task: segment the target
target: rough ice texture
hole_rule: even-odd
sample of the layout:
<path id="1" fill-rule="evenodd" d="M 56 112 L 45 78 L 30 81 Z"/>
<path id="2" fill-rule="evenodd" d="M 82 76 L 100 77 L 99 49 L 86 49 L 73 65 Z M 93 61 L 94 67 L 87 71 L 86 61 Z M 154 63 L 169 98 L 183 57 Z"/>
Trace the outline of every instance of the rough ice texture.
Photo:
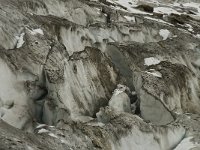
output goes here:
<path id="1" fill-rule="evenodd" d="M 105 150 L 142 149 L 163 150 L 177 148 L 184 146 L 189 149 L 194 146 L 199 147 L 195 143 L 200 141 L 199 136 L 200 131 L 199 126 L 200 122 L 199 118 L 200 110 L 199 90 L 200 42 L 198 37 L 199 31 L 199 14 L 195 8 L 182 5 L 174 5 L 168 1 L 129 1 L 120 0 L 98 1 L 70 0 L 66 1 L 60 0 L 40 0 L 36 1 L 26 0 L 1 0 L 0 19 L 0 113 L 0 148 L 4 150 L 11 149 L 46 149 L 51 150 L 55 149 L 64 150 L 68 149 L 81 150 Z M 188 135 L 195 138 L 188 141 Z M 153 8 L 158 11 L 151 13 Z"/>

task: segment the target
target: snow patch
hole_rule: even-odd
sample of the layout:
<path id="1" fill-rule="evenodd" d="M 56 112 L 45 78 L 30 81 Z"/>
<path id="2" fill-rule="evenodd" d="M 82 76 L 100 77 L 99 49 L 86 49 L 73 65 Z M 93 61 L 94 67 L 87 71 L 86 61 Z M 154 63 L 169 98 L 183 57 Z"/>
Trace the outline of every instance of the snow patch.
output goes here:
<path id="1" fill-rule="evenodd" d="M 144 65 L 149 66 L 159 64 L 161 61 L 158 59 L 154 57 L 148 57 L 150 58 L 145 58 L 144 61 Z"/>
<path id="2" fill-rule="evenodd" d="M 97 10 L 97 14 L 101 15 L 99 14 L 101 14 L 101 9 L 97 8 L 94 8 Z"/>
<path id="3" fill-rule="evenodd" d="M 121 5 L 122 6 L 127 9 L 128 12 L 138 14 L 152 14 L 150 13 L 144 12 L 139 10 L 133 7 L 137 7 L 138 5 L 137 6 L 138 0 L 108 0 L 108 2 L 115 4 Z M 118 6 L 114 8 L 116 8 L 117 9 L 124 10 L 126 9 L 122 9 L 122 8 Z"/>
<path id="4" fill-rule="evenodd" d="M 69 144 L 66 140 L 62 139 L 61 140 L 60 139 L 61 143 L 65 144 Z M 69 149 L 72 150 L 72 148 Z"/>
<path id="5" fill-rule="evenodd" d="M 170 31 L 166 29 L 162 29 L 159 31 L 159 35 L 163 37 L 163 40 L 165 40 L 169 37 L 170 33 Z"/>
<path id="6" fill-rule="evenodd" d="M 51 133 L 48 134 L 48 135 L 55 138 L 58 138 L 55 134 Z"/>
<path id="7" fill-rule="evenodd" d="M 125 85 L 118 84 L 116 89 L 114 90 L 113 95 L 116 96 L 121 93 L 125 91 L 127 88 Z"/>
<path id="8" fill-rule="evenodd" d="M 136 22 L 135 19 L 135 17 L 125 16 L 124 16 L 128 21 L 132 22 Z"/>
<path id="9" fill-rule="evenodd" d="M 38 134 L 44 133 L 48 133 L 49 131 L 45 129 L 40 129 L 38 132 Z"/>
<path id="10" fill-rule="evenodd" d="M 42 128 L 48 126 L 45 124 L 40 124 L 35 128 L 37 129 Z"/>
<path id="11" fill-rule="evenodd" d="M 30 31 L 32 35 L 34 35 L 39 34 L 44 35 L 43 30 L 39 28 L 38 29 L 34 29 L 31 31 Z"/>
<path id="12" fill-rule="evenodd" d="M 106 0 L 109 1 L 111 3 L 116 3 L 127 8 L 127 9 L 131 9 L 132 7 L 136 7 L 138 2 L 138 0 Z"/>
<path id="13" fill-rule="evenodd" d="M 19 48 L 22 47 L 25 42 L 23 38 L 24 38 L 25 33 L 21 33 L 21 35 L 20 36 L 16 36 L 17 42 L 17 46 L 15 47 Z"/>
<path id="14" fill-rule="evenodd" d="M 196 34 L 195 38 L 196 36 L 196 38 L 200 38 L 200 34 Z"/>
<path id="15" fill-rule="evenodd" d="M 194 31 L 192 26 L 190 24 L 186 24 L 186 27 L 188 27 L 188 31 L 193 32 Z"/>
<path id="16" fill-rule="evenodd" d="M 28 148 L 25 150 L 35 150 L 33 148 L 27 145 L 26 147 Z"/>
<path id="17" fill-rule="evenodd" d="M 151 72 L 149 71 L 144 71 L 147 73 L 156 77 L 161 78 L 162 78 L 162 74 L 158 71 L 154 71 L 156 70 L 152 71 Z"/>
<path id="18" fill-rule="evenodd" d="M 105 126 L 105 124 L 101 122 L 95 122 L 93 123 L 88 123 L 88 125 L 92 126 L 96 126 L 101 127 Z"/>
<path id="19" fill-rule="evenodd" d="M 143 17 L 146 18 L 146 19 L 155 21 L 169 25 L 174 26 L 173 24 L 166 22 L 160 19 L 152 18 L 147 16 Z"/>
<path id="20" fill-rule="evenodd" d="M 189 3 L 185 3 L 181 5 L 184 7 L 189 7 L 194 8 L 198 11 L 197 15 L 200 15 L 200 4 L 198 3 L 191 2 Z"/>
<path id="21" fill-rule="evenodd" d="M 180 6 L 180 4 L 176 2 L 172 5 L 174 6 L 178 6 L 176 7 Z"/>
<path id="22" fill-rule="evenodd" d="M 165 14 L 169 15 L 173 13 L 174 14 L 178 14 L 178 15 L 182 14 L 172 8 L 168 7 L 157 7 L 155 8 L 154 9 L 154 13 L 161 14 Z"/>
<path id="23" fill-rule="evenodd" d="M 90 121 L 94 119 L 94 118 L 88 116 L 78 115 L 74 115 L 74 114 L 70 117 L 75 121 L 85 123 Z"/>

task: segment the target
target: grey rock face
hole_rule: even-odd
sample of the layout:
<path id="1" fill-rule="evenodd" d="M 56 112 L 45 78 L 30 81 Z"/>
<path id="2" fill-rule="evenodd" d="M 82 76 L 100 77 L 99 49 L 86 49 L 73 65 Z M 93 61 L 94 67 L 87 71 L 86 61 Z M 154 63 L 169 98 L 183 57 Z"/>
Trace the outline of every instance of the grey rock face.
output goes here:
<path id="1" fill-rule="evenodd" d="M 200 64 L 199 35 L 200 5 L 197 0 L 190 4 L 189 1 L 153 1 L 140 0 L 134 1 L 94 0 L 11 0 L 0 0 L 0 103 L 0 149 L 4 150 L 11 149 L 37 150 L 42 149 L 47 150 L 73 150 L 138 150 L 142 149 L 157 150 L 164 150 L 168 149 L 181 150 L 199 149 L 199 117 L 200 113 L 199 86 Z"/>

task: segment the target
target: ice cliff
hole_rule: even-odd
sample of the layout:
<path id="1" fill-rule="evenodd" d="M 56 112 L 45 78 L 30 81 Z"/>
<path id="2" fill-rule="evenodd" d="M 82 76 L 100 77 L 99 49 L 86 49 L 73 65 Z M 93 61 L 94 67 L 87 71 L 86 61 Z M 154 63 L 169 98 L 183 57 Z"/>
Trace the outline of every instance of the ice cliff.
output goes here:
<path id="1" fill-rule="evenodd" d="M 195 0 L 62 0 L 0 0 L 0 149 L 5 150 L 11 149 L 16 150 L 196 150 L 200 149 L 200 12 L 200 2 Z"/>

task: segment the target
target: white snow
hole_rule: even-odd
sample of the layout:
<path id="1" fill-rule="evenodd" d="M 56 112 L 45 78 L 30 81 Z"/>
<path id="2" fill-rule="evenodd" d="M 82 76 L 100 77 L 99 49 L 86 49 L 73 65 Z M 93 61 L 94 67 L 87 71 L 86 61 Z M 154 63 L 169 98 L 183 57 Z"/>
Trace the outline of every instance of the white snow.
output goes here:
<path id="1" fill-rule="evenodd" d="M 165 40 L 169 37 L 170 33 L 170 31 L 166 29 L 161 29 L 159 32 L 160 36 L 164 37 L 163 38 L 163 40 Z"/>
<path id="2" fill-rule="evenodd" d="M 48 126 L 45 124 L 39 124 L 36 128 L 36 129 L 46 127 L 44 126 Z"/>
<path id="3" fill-rule="evenodd" d="M 200 15 L 200 3 L 197 3 L 191 2 L 189 3 L 185 3 L 181 5 L 184 7 L 189 7 L 197 9 L 198 12 L 197 15 Z"/>
<path id="4" fill-rule="evenodd" d="M 74 121 L 79 122 L 80 122 L 84 123 L 89 122 L 94 119 L 94 118 L 87 116 L 74 114 L 72 115 L 71 116 L 71 117 Z"/>
<path id="5" fill-rule="evenodd" d="M 180 4 L 176 2 L 172 5 L 176 6 L 180 6 Z"/>
<path id="6" fill-rule="evenodd" d="M 154 8 L 154 13 L 163 14 L 165 14 L 170 15 L 171 13 L 180 15 L 182 13 L 180 13 L 174 9 L 169 7 L 158 7 Z"/>
<path id="7" fill-rule="evenodd" d="M 116 89 L 115 88 L 113 96 L 114 94 L 115 96 L 123 92 L 122 90 Z"/>
<path id="8" fill-rule="evenodd" d="M 55 138 L 58 138 L 55 134 L 51 133 L 48 134 L 48 135 Z"/>
<path id="9" fill-rule="evenodd" d="M 33 148 L 27 145 L 26 147 L 27 149 L 25 150 L 35 150 Z"/>
<path id="10" fill-rule="evenodd" d="M 23 46 L 24 42 L 25 42 L 23 38 L 24 38 L 25 33 L 21 33 L 21 35 L 20 36 L 16 36 L 16 38 L 18 41 L 17 42 L 17 46 L 15 47 L 19 48 Z"/>
<path id="11" fill-rule="evenodd" d="M 194 31 L 192 26 L 190 24 L 186 24 L 186 27 L 188 27 L 188 31 L 194 32 L 192 31 Z"/>
<path id="12" fill-rule="evenodd" d="M 49 131 L 45 129 L 40 129 L 38 132 L 38 134 L 44 133 L 48 133 Z"/>
<path id="13" fill-rule="evenodd" d="M 169 37 L 170 33 L 170 31 L 166 29 L 162 29 L 159 31 L 159 35 L 163 37 L 163 40 L 165 40 Z"/>
<path id="14" fill-rule="evenodd" d="M 191 141 L 193 137 L 188 137 L 182 140 L 182 142 L 173 150 L 189 150 L 196 147 L 198 145 L 196 144 Z"/>
<path id="15" fill-rule="evenodd" d="M 59 140 L 62 142 L 60 143 L 66 144 L 70 144 L 64 139 Z M 70 150 L 73 150 L 71 147 Z"/>
<path id="16" fill-rule="evenodd" d="M 135 19 L 135 17 L 125 16 L 124 16 L 128 21 L 132 22 L 136 22 Z"/>
<path id="17" fill-rule="evenodd" d="M 126 7 L 127 9 L 131 9 L 132 7 L 136 7 L 138 2 L 138 0 L 106 0 L 109 1 L 111 3 L 116 3 L 121 5 L 122 6 Z"/>
<path id="18" fill-rule="evenodd" d="M 137 95 L 136 91 L 132 91 L 131 94 L 133 95 Z"/>
<path id="19" fill-rule="evenodd" d="M 146 16 L 144 18 L 155 21 L 166 24 L 173 26 L 174 26 L 174 25 L 164 21 L 160 19 L 153 18 Z"/>
<path id="20" fill-rule="evenodd" d="M 101 122 L 95 122 L 93 123 L 88 123 L 88 125 L 92 126 L 96 126 L 101 127 L 105 126 L 105 124 Z"/>
<path id="21" fill-rule="evenodd" d="M 97 12 L 97 14 L 101 15 L 99 14 L 101 14 L 101 9 L 97 8 L 95 8 Z"/>
<path id="22" fill-rule="evenodd" d="M 43 30 L 39 28 L 38 29 L 34 29 L 31 31 L 30 31 L 32 35 L 34 35 L 39 34 L 44 35 Z"/>
<path id="23" fill-rule="evenodd" d="M 113 95 L 116 96 L 121 93 L 125 91 L 127 87 L 124 85 L 118 84 L 116 89 L 114 90 Z"/>
<path id="24" fill-rule="evenodd" d="M 150 71 L 144 71 L 147 73 L 159 78 L 162 78 L 162 74 L 158 71 L 148 72 Z"/>
<path id="25" fill-rule="evenodd" d="M 118 4 L 128 9 L 126 10 L 131 13 L 140 14 L 152 14 L 150 13 L 144 12 L 134 8 L 135 7 L 139 5 L 137 5 L 138 1 L 139 0 L 107 0 L 110 2 L 116 4 Z M 117 9 L 123 9 L 120 7 L 114 7 Z"/>
<path id="26" fill-rule="evenodd" d="M 144 65 L 149 66 L 159 64 L 161 61 L 158 59 L 154 57 L 148 57 L 150 58 L 145 58 L 144 61 Z"/>
<path id="27" fill-rule="evenodd" d="M 196 34 L 196 36 L 194 37 L 200 38 L 200 34 Z"/>

